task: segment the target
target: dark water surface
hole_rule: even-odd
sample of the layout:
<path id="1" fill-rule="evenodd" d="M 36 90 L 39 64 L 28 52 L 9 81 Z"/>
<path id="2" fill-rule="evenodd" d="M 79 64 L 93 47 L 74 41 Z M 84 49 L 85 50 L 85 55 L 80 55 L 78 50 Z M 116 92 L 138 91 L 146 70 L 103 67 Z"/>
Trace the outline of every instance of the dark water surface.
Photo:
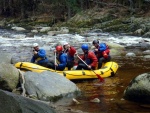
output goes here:
<path id="1" fill-rule="evenodd" d="M 80 97 L 76 98 L 80 103 L 80 104 L 71 103 L 73 104 L 70 107 L 73 109 L 79 110 L 90 113 L 149 113 L 150 111 L 150 105 L 144 105 L 137 103 L 129 101 L 123 99 L 123 93 L 125 89 L 129 83 L 132 79 L 140 74 L 147 72 L 150 72 L 150 60 L 144 60 L 144 59 L 140 57 L 132 58 L 127 58 L 119 57 L 114 60 L 119 64 L 119 68 L 115 76 L 110 78 L 105 78 L 105 82 L 104 84 L 99 86 L 97 83 L 99 83 L 99 80 L 86 81 L 78 82 L 76 83 L 79 88 L 83 91 L 83 93 Z M 96 98 L 100 99 L 101 102 L 99 103 L 94 103 L 89 101 L 93 99 Z"/>

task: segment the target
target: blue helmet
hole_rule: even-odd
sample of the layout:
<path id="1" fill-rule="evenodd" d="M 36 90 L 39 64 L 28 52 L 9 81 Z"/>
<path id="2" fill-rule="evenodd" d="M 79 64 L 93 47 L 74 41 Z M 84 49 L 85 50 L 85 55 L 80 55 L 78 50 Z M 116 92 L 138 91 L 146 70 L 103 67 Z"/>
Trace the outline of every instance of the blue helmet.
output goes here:
<path id="1" fill-rule="evenodd" d="M 88 50 L 89 48 L 87 44 L 82 44 L 81 48 L 83 49 L 81 50 Z"/>

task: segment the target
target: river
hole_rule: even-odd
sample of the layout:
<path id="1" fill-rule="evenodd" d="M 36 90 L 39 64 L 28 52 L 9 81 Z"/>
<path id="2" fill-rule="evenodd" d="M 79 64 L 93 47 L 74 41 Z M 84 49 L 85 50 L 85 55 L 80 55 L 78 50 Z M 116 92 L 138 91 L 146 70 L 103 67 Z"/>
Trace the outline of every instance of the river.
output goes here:
<path id="1" fill-rule="evenodd" d="M 75 82 L 77 86 L 81 89 L 82 93 L 83 94 L 75 98 L 81 103 L 77 104 L 73 102 L 66 103 L 68 102 L 64 101 L 57 103 L 57 107 L 62 107 L 68 109 L 73 109 L 77 112 L 84 111 L 82 112 L 91 113 L 145 113 L 150 112 L 150 107 L 146 105 L 142 105 L 137 103 L 128 101 L 123 99 L 123 93 L 125 89 L 132 79 L 140 74 L 148 72 L 150 72 L 150 62 L 149 64 L 150 59 L 144 59 L 143 57 L 139 56 L 134 57 L 130 58 L 123 56 L 116 56 L 116 57 L 112 59 L 119 64 L 119 68 L 115 76 L 114 77 L 106 78 L 104 83 L 99 85 L 99 80 L 93 80 L 77 81 Z M 19 33 L 12 31 L 4 30 L 0 29 L 0 37 L 1 51 L 9 52 L 13 52 L 14 56 L 16 51 L 17 55 L 23 55 L 22 49 L 26 54 L 27 51 L 31 49 L 32 48 L 25 48 L 30 45 L 34 42 L 37 41 L 41 43 L 42 44 L 48 44 L 48 41 L 60 40 L 60 36 L 62 41 L 63 40 L 65 39 L 63 37 L 71 36 L 70 37 L 74 36 L 71 34 L 57 36 L 53 36 L 48 39 L 46 38 L 49 36 L 44 35 L 42 36 L 40 35 L 32 37 L 26 37 L 26 33 Z M 126 46 L 127 47 L 127 51 L 137 51 L 139 54 L 143 48 L 143 46 L 142 45 L 139 49 L 139 46 L 130 46 L 138 44 L 144 40 L 147 40 L 149 45 L 150 43 L 150 39 L 146 38 L 129 36 L 111 35 L 107 33 L 101 33 L 100 35 L 106 38 L 100 38 L 103 40 L 108 40 L 112 42 L 121 44 Z M 90 101 L 95 98 L 97 98 L 101 101 L 99 103 L 93 102 Z M 42 46 L 49 51 L 52 47 L 46 46 Z M 98 34 L 94 34 L 90 33 L 89 37 L 94 35 L 94 37 L 98 37 Z M 25 56 L 29 57 L 30 53 Z M 26 47 L 23 49 L 19 47 L 24 47 L 22 46 Z M 69 110 L 65 112 L 69 112 Z"/>

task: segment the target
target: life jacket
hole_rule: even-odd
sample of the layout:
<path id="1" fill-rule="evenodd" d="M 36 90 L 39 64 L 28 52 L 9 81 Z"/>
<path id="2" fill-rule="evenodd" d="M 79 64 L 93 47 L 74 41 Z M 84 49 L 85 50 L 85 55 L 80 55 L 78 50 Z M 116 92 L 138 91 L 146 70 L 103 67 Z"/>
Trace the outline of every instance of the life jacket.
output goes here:
<path id="1" fill-rule="evenodd" d="M 109 46 L 105 43 L 101 43 L 100 45 L 99 43 L 98 49 L 97 47 L 98 51 L 96 54 L 97 58 L 104 57 L 104 58 L 108 58 L 108 56 L 110 52 Z"/>
<path id="2" fill-rule="evenodd" d="M 75 48 L 71 46 L 68 52 L 68 53 L 70 56 L 74 56 L 74 55 L 76 52 Z"/>
<path id="3" fill-rule="evenodd" d="M 69 47 L 71 48 L 66 50 L 63 52 L 67 54 L 67 61 L 70 61 L 68 62 L 73 61 L 74 61 L 74 55 L 76 52 L 75 48 L 73 47 Z"/>
<path id="4" fill-rule="evenodd" d="M 92 54 L 92 57 L 95 57 L 97 59 L 95 56 L 95 54 L 92 51 L 88 51 L 89 52 L 83 55 L 83 58 L 87 65 L 88 64 L 89 65 L 93 63 L 93 60 L 92 61 L 91 54 Z M 91 52 L 92 52 L 92 53 Z M 92 53 L 93 53 L 93 54 Z M 90 56 L 89 56 L 90 55 Z"/>
<path id="5" fill-rule="evenodd" d="M 47 57 L 42 58 L 37 54 L 35 55 L 34 56 L 36 62 L 37 62 L 41 60 L 43 60 Z"/>
<path id="6" fill-rule="evenodd" d="M 108 45 L 105 43 L 100 43 L 98 47 L 98 50 L 101 52 L 107 50 L 105 49 L 109 49 Z"/>
<path id="7" fill-rule="evenodd" d="M 88 63 L 88 65 L 92 63 L 91 59 L 88 58 L 88 54 L 89 52 L 86 54 L 84 54 L 84 58 L 87 65 Z"/>
<path id="8" fill-rule="evenodd" d="M 34 54 L 31 60 L 32 63 L 36 63 L 35 62 L 38 64 L 41 64 L 49 62 L 48 61 L 48 60 L 46 56 L 46 51 L 43 49 L 39 49 L 37 52 L 39 53 L 35 55 Z"/>
<path id="9" fill-rule="evenodd" d="M 62 69 L 64 69 L 66 67 L 67 63 L 67 55 L 66 54 L 62 52 L 63 53 L 59 54 L 58 59 L 59 63 L 58 67 Z"/>

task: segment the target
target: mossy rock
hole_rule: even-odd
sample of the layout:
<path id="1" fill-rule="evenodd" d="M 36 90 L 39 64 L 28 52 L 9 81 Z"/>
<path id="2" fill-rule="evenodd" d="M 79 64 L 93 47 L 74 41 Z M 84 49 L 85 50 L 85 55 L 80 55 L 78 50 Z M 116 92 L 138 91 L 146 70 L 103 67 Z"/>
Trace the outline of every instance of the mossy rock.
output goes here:
<path id="1" fill-rule="evenodd" d="M 110 32 L 111 31 L 120 32 L 125 31 L 129 31 L 128 28 L 129 30 L 129 26 L 127 25 L 121 24 L 119 25 L 115 25 L 103 28 L 103 31 Z"/>

